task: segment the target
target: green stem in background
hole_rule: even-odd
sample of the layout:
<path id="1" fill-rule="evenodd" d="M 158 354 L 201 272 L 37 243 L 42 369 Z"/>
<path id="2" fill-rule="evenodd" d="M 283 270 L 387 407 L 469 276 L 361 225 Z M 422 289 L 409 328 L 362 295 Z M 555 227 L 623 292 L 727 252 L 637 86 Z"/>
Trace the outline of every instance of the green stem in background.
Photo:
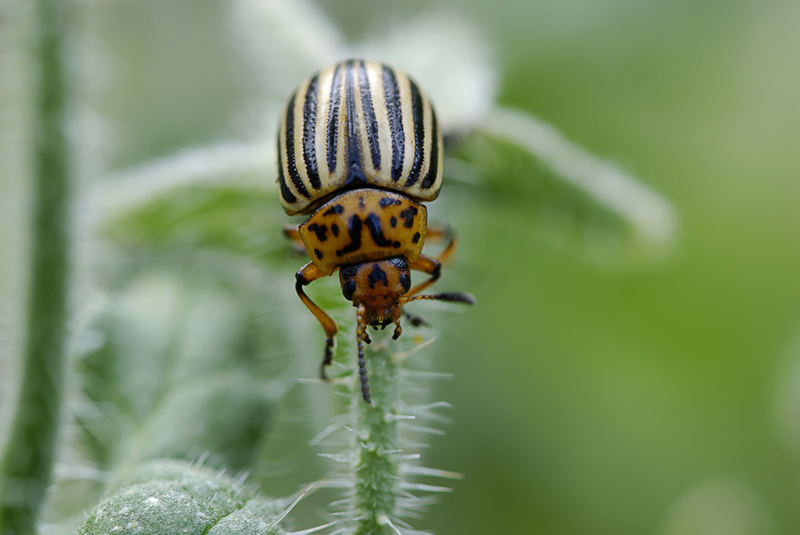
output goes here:
<path id="1" fill-rule="evenodd" d="M 68 213 L 69 185 L 65 115 L 66 88 L 62 58 L 65 25 L 64 18 L 64 3 L 59 0 L 39 0 L 36 9 L 35 65 L 37 70 L 34 138 L 33 223 L 23 375 L 18 404 L 0 467 L 0 535 L 35 533 L 37 517 L 50 481 L 58 428 L 64 377 L 67 278 L 68 274 Z"/>
<path id="2" fill-rule="evenodd" d="M 398 423 L 395 417 L 400 397 L 400 382 L 398 378 L 398 364 L 393 361 L 388 351 L 375 349 L 369 356 L 372 404 L 363 403 L 360 395 L 353 394 L 353 409 L 356 419 L 355 435 L 357 454 L 355 469 L 355 487 L 350 518 L 356 519 L 355 535 L 377 535 L 394 533 L 390 525 L 397 516 L 397 497 L 399 492 Z"/>

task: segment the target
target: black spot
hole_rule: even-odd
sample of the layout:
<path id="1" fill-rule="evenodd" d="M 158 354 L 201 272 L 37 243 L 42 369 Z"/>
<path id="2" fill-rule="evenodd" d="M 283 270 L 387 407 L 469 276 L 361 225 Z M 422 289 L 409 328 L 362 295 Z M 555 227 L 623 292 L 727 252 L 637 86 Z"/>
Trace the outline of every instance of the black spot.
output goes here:
<path id="1" fill-rule="evenodd" d="M 397 218 L 394 216 L 392 216 L 390 220 L 390 223 L 392 227 L 396 227 L 397 223 Z"/>
<path id="2" fill-rule="evenodd" d="M 365 202 L 363 197 L 359 197 L 359 208 L 363 210 L 365 207 Z"/>
<path id="3" fill-rule="evenodd" d="M 360 268 L 360 264 L 352 264 L 341 267 L 340 271 L 341 275 L 344 279 L 350 279 L 354 278 L 357 274 Z"/>
<path id="4" fill-rule="evenodd" d="M 321 260 L 323 258 L 323 254 L 320 250 L 315 248 L 314 251 L 315 256 L 319 259 Z"/>
<path id="5" fill-rule="evenodd" d="M 406 292 L 410 289 L 411 285 L 411 281 L 410 277 L 408 273 L 402 273 L 399 277 L 399 282 Z"/>
<path id="6" fill-rule="evenodd" d="M 410 229 L 413 225 L 413 222 L 415 217 L 419 210 L 414 206 L 410 206 L 410 207 L 400 212 L 400 217 L 404 219 L 404 226 Z"/>
<path id="7" fill-rule="evenodd" d="M 323 224 L 324 225 L 318 225 L 316 222 L 308 226 L 308 230 L 315 233 L 319 241 L 323 242 L 327 240 L 327 226 Z"/>
<path id="8" fill-rule="evenodd" d="M 383 282 L 385 286 L 389 285 L 387 276 L 385 272 L 378 266 L 378 263 L 374 263 L 373 268 L 368 276 L 368 282 L 371 289 L 374 289 L 375 285 L 379 282 Z"/>
<path id="9" fill-rule="evenodd" d="M 400 257 L 394 257 L 388 260 L 395 268 L 401 271 L 408 271 L 408 263 L 404 258 Z"/>
<path id="10" fill-rule="evenodd" d="M 340 214 L 344 212 L 344 208 L 341 204 L 336 204 L 327 209 L 323 214 L 324 215 L 329 215 Z"/>
<path id="11" fill-rule="evenodd" d="M 393 247 L 396 248 L 400 248 L 401 246 L 401 242 L 397 241 L 396 240 L 393 244 Z"/>
<path id="12" fill-rule="evenodd" d="M 331 231 L 332 233 L 335 237 L 339 235 L 339 228 L 337 224 L 335 223 L 334 222 L 331 226 Z"/>
<path id="13" fill-rule="evenodd" d="M 392 241 L 387 239 L 383 234 L 381 220 L 375 213 L 370 213 L 365 220 L 365 222 L 376 245 L 383 247 L 387 247 L 392 246 Z"/>
<path id="14" fill-rule="evenodd" d="M 421 237 L 421 234 L 418 232 L 416 232 L 412 238 L 413 243 L 418 243 Z"/>
<path id="15" fill-rule="evenodd" d="M 348 221 L 348 234 L 351 240 L 351 242 L 344 247 L 336 251 L 337 256 L 339 256 L 356 251 L 361 247 L 361 242 L 362 220 L 356 215 L 352 215 Z"/>
<path id="16" fill-rule="evenodd" d="M 391 205 L 401 205 L 402 203 L 400 200 L 391 198 L 392 197 L 384 197 L 380 199 L 379 203 L 382 208 L 384 208 Z"/>
<path id="17" fill-rule="evenodd" d="M 342 292 L 344 297 L 348 300 L 352 300 L 352 298 L 356 288 L 356 281 L 351 278 L 346 280 L 342 284 Z"/>

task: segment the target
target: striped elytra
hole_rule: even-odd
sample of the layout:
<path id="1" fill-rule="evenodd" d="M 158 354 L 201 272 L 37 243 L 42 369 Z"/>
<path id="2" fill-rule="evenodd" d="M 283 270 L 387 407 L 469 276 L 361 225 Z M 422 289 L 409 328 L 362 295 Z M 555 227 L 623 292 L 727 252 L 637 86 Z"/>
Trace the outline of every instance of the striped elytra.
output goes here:
<path id="1" fill-rule="evenodd" d="M 441 186 L 443 157 L 441 135 L 433 109 L 428 98 L 406 74 L 384 64 L 359 60 L 348 60 L 325 68 L 304 81 L 290 98 L 281 118 L 278 139 L 278 183 L 282 205 L 288 214 L 309 213 L 340 190 L 348 190 L 360 187 L 374 187 L 396 191 L 418 201 L 429 201 L 436 198 Z"/>
<path id="2" fill-rule="evenodd" d="M 284 227 L 285 235 L 306 249 L 310 260 L 295 273 L 295 289 L 299 298 L 319 322 L 326 336 L 319 376 L 326 379 L 325 368 L 332 363 L 338 326 L 334 320 L 305 293 L 304 287 L 339 270 L 342 294 L 356 309 L 356 342 L 358 361 L 358 381 L 364 401 L 371 402 L 364 345 L 371 342 L 366 327 L 383 328 L 394 322 L 393 340 L 401 336 L 403 314 L 417 322 L 402 310 L 407 303 L 419 300 L 434 300 L 473 304 L 473 297 L 459 292 L 428 294 L 420 293 L 440 279 L 442 262 L 451 255 L 456 242 L 453 234 L 443 227 L 427 228 L 427 207 L 421 203 L 437 198 L 442 182 L 443 144 L 436 116 L 428 98 L 406 74 L 380 63 L 349 59 L 331 66 L 309 77 L 290 97 L 280 121 L 278 137 L 278 184 L 282 205 L 288 214 L 309 214 L 305 222 Z M 426 239 L 450 240 L 436 258 L 423 254 Z M 428 274 L 428 279 L 412 286 L 411 270 Z"/>

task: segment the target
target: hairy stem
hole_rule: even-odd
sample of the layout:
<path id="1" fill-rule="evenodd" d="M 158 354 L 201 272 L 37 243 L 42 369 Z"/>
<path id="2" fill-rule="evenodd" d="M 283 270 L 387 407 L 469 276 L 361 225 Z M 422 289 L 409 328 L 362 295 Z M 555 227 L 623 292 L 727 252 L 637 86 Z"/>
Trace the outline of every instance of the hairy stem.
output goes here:
<path id="1" fill-rule="evenodd" d="M 389 524 L 396 515 L 397 506 L 399 461 L 397 456 L 398 444 L 397 420 L 393 417 L 396 413 L 399 400 L 398 364 L 392 361 L 388 351 L 380 349 L 369 354 L 372 404 L 364 403 L 359 396 L 354 396 L 353 409 L 356 416 L 356 430 L 355 437 L 358 454 L 355 469 L 355 491 L 351 518 L 357 519 L 355 535 L 377 535 L 393 533 Z"/>
<path id="2" fill-rule="evenodd" d="M 68 263 L 68 214 L 69 184 L 65 130 L 65 92 L 64 67 L 62 59 L 64 32 L 63 2 L 59 0 L 39 0 L 36 9 L 35 63 L 37 80 L 34 120 L 34 161 L 32 241 L 23 375 L 18 404 L 7 444 L 0 465 L 0 535 L 36 533 L 36 521 L 51 475 L 63 387 Z"/>

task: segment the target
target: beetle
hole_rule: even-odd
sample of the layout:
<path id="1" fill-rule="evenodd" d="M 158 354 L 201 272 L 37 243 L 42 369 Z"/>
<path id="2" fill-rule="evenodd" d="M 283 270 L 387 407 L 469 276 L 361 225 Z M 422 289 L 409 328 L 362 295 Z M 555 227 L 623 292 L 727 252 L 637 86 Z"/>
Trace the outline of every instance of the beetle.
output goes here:
<path id="1" fill-rule="evenodd" d="M 326 67 L 304 81 L 288 100 L 281 117 L 278 135 L 278 173 L 276 181 L 283 207 L 288 215 L 310 215 L 300 226 L 286 226 L 285 233 L 307 252 L 311 260 L 296 272 L 296 294 L 324 328 L 326 339 L 320 374 L 326 380 L 325 368 L 332 362 L 337 326 L 330 316 L 309 298 L 303 287 L 338 270 L 343 296 L 357 308 L 357 349 L 362 398 L 371 403 L 363 343 L 371 343 L 366 327 L 381 328 L 394 323 L 393 340 L 402 334 L 400 321 L 403 314 L 416 326 L 424 321 L 402 311 L 408 302 L 425 299 L 474 304 L 473 297 L 465 293 L 419 294 L 440 278 L 442 262 L 452 254 L 456 239 L 447 229 L 427 227 L 427 210 L 423 202 L 435 200 L 440 191 L 443 169 L 443 142 L 436 116 L 428 98 L 407 74 L 381 63 L 352 59 Z M 444 251 L 436 258 L 421 254 L 426 239 L 450 239 Z M 424 282 L 411 286 L 411 270 L 419 270 L 431 276 Z"/>

